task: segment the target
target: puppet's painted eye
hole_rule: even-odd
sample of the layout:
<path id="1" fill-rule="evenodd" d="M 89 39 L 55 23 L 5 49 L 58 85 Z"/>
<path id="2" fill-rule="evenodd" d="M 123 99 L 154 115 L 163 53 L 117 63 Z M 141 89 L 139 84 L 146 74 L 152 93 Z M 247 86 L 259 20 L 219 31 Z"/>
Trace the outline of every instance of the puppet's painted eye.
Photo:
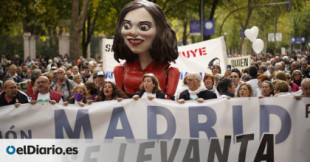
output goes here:
<path id="1" fill-rule="evenodd" d="M 150 30 L 151 27 L 149 25 L 145 24 L 141 25 L 139 26 L 141 27 L 139 27 L 141 31 L 146 31 Z"/>
<path id="2" fill-rule="evenodd" d="M 127 30 L 132 28 L 131 24 L 127 22 L 126 21 L 123 25 L 124 29 Z"/>

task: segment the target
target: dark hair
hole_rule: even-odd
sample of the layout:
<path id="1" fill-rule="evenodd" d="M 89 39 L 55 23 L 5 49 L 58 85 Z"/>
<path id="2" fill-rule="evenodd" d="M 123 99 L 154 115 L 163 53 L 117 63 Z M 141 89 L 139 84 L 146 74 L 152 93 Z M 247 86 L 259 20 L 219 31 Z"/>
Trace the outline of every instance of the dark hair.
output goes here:
<path id="1" fill-rule="evenodd" d="M 86 88 L 91 92 L 88 92 L 92 95 L 97 95 L 98 93 L 98 86 L 93 82 L 86 82 L 85 84 Z"/>
<path id="2" fill-rule="evenodd" d="M 260 66 L 261 70 L 265 71 L 264 72 L 268 70 L 266 66 L 265 65 L 262 65 Z"/>
<path id="3" fill-rule="evenodd" d="M 213 71 L 213 68 L 217 67 L 218 68 L 220 73 L 221 73 L 221 67 L 218 65 L 213 65 L 211 70 Z"/>
<path id="4" fill-rule="evenodd" d="M 256 66 L 254 65 L 252 65 L 250 66 L 248 71 L 250 76 L 251 76 L 252 79 L 257 77 L 257 75 L 258 71 Z"/>
<path id="5" fill-rule="evenodd" d="M 228 92 L 228 88 L 232 86 L 232 79 L 228 78 L 224 78 L 224 79 L 220 81 L 217 85 L 217 89 L 219 93 L 220 94 L 224 94 L 222 93 Z"/>
<path id="6" fill-rule="evenodd" d="M 240 79 L 241 77 L 241 73 L 239 69 L 235 68 L 231 70 L 233 71 L 231 72 L 234 72 L 238 74 Z"/>
<path id="7" fill-rule="evenodd" d="M 112 94 L 112 98 L 115 99 L 118 97 L 121 98 L 128 98 L 128 96 L 121 90 L 112 82 L 110 81 L 106 81 L 103 86 L 104 87 L 107 84 L 111 84 L 112 86 L 113 91 Z M 102 89 L 99 94 L 98 97 L 98 101 L 104 101 L 106 100 L 106 96 L 104 94 L 104 88 L 102 88 Z"/>
<path id="8" fill-rule="evenodd" d="M 176 35 L 169 24 L 164 13 L 160 7 L 152 2 L 139 0 L 135 0 L 125 5 L 120 14 L 118 18 L 113 44 L 114 58 L 116 61 L 120 62 L 119 59 L 124 59 L 127 61 L 132 61 L 138 57 L 138 55 L 134 54 L 128 47 L 125 42 L 121 34 L 121 30 L 123 26 L 123 21 L 126 15 L 131 11 L 142 7 L 146 9 L 150 14 L 153 18 L 156 24 L 157 31 L 150 50 L 150 54 L 153 60 L 155 60 L 160 63 L 168 62 L 171 61 L 175 61 L 179 55 L 178 52 Z"/>
<path id="9" fill-rule="evenodd" d="M 217 57 L 214 58 L 209 62 L 208 67 L 211 71 L 213 68 L 213 66 L 217 65 L 213 63 L 217 60 L 219 61 L 221 60 Z M 220 72 L 221 74 L 221 69 L 219 65 Z"/>

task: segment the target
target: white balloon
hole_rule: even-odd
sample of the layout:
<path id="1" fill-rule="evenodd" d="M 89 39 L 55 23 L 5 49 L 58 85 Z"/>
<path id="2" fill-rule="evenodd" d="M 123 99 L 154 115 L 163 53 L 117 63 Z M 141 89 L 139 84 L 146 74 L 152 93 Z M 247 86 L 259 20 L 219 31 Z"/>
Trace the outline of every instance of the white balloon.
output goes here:
<path id="1" fill-rule="evenodd" d="M 251 42 L 255 41 L 256 37 L 257 38 L 259 31 L 258 27 L 256 26 L 254 26 L 250 29 L 246 29 L 245 31 L 245 35 Z"/>
<path id="2" fill-rule="evenodd" d="M 252 47 L 253 49 L 256 54 L 259 54 L 261 51 L 262 53 L 262 51 L 264 48 L 264 43 L 261 39 L 257 39 L 253 42 Z"/>

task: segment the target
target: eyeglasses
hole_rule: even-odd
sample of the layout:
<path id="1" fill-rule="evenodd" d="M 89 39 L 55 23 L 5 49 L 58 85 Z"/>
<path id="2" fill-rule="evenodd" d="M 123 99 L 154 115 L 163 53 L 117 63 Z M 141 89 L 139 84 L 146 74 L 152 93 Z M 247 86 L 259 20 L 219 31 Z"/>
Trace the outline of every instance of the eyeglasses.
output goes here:
<path id="1" fill-rule="evenodd" d="M 293 76 L 301 76 L 301 74 L 296 74 Z"/>

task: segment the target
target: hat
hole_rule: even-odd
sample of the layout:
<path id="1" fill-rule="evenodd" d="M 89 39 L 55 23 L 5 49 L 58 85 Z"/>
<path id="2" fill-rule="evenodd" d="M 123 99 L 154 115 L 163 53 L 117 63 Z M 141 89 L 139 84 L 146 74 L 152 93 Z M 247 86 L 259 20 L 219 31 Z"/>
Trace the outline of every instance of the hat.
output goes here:
<path id="1" fill-rule="evenodd" d="M 99 71 L 98 73 L 97 71 L 97 76 L 105 76 L 105 73 L 103 71 Z"/>

